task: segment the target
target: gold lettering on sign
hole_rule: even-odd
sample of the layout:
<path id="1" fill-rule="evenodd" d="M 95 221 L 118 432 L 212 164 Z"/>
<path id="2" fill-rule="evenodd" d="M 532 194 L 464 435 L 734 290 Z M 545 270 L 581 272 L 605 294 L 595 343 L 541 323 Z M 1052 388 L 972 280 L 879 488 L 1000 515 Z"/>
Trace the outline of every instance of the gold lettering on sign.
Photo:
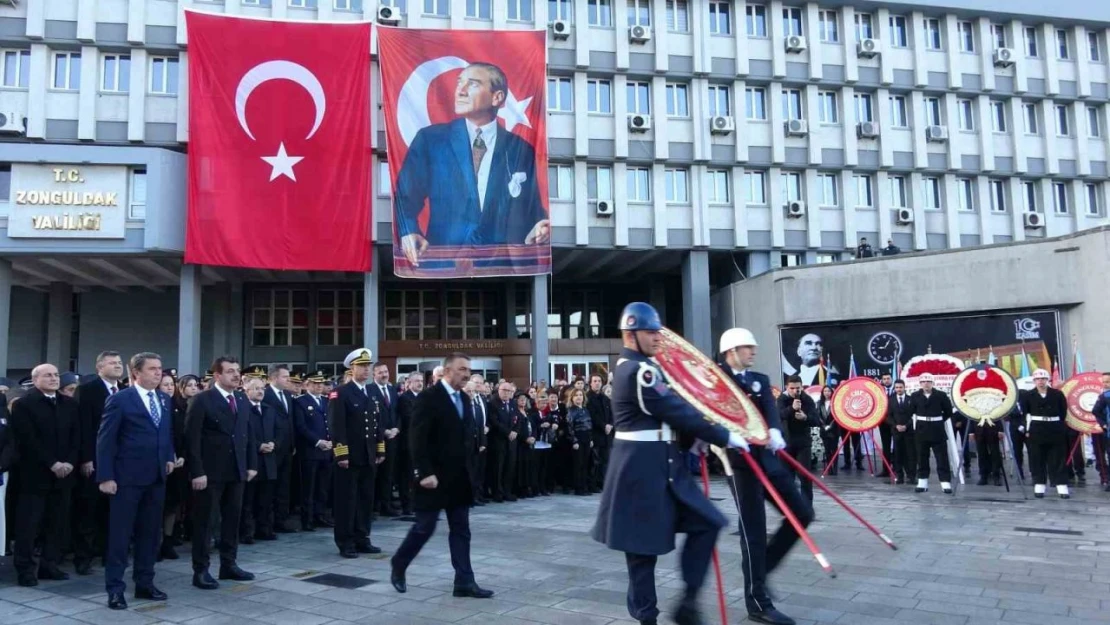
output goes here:
<path id="1" fill-rule="evenodd" d="M 38 205 L 91 206 L 114 207 L 119 205 L 117 192 L 83 192 L 61 191 L 16 191 L 16 203 L 22 205 Z"/>
<path id="2" fill-rule="evenodd" d="M 423 341 L 418 343 L 418 349 L 432 351 L 457 351 L 480 350 L 500 350 L 505 346 L 503 341 Z"/>
<path id="3" fill-rule="evenodd" d="M 76 214 L 64 213 L 56 216 L 45 215 L 32 217 L 32 227 L 36 230 L 60 230 L 83 231 L 99 231 L 101 227 L 101 213 L 82 213 Z"/>

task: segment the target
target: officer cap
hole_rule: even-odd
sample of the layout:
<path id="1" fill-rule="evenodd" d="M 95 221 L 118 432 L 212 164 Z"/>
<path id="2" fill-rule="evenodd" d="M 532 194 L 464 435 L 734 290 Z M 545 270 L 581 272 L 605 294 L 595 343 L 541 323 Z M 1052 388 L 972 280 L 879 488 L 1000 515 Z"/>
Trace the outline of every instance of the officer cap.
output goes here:
<path id="1" fill-rule="evenodd" d="M 325 376 L 322 371 L 317 371 L 316 373 L 307 377 L 306 381 L 310 383 L 324 383 L 326 380 Z"/>
<path id="2" fill-rule="evenodd" d="M 1039 379 L 1050 379 L 1050 375 L 1048 371 L 1042 368 L 1043 369 L 1038 369 L 1034 371 L 1032 376 L 1034 380 Z"/>
<path id="3" fill-rule="evenodd" d="M 621 314 L 620 324 L 619 329 L 623 331 L 643 330 L 650 331 L 659 331 L 663 328 L 658 312 L 650 304 L 642 302 L 633 302 L 626 305 Z"/>
<path id="4" fill-rule="evenodd" d="M 726 330 L 722 335 L 719 342 L 719 351 L 721 354 L 737 347 L 750 346 L 757 347 L 758 345 L 752 333 L 748 329 L 738 327 Z"/>
<path id="5" fill-rule="evenodd" d="M 251 379 L 266 379 L 267 377 L 266 371 L 261 367 L 255 367 L 255 368 L 243 374 L 242 378 Z"/>
<path id="6" fill-rule="evenodd" d="M 347 355 L 343 362 L 344 366 L 349 368 L 355 365 L 369 365 L 372 361 L 372 354 L 370 349 L 363 347 L 354 350 Z"/>
<path id="7" fill-rule="evenodd" d="M 303 383 L 304 381 L 301 372 L 295 372 L 290 375 L 289 381 L 295 383 Z"/>

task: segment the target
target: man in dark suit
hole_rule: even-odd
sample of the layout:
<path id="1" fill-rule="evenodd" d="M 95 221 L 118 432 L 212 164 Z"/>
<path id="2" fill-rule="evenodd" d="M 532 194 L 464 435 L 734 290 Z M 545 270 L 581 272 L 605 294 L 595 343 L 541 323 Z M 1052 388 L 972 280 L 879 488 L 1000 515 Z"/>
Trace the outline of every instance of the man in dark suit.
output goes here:
<path id="1" fill-rule="evenodd" d="M 397 402 L 397 414 L 400 431 L 404 434 L 397 437 L 396 460 L 395 473 L 397 477 L 396 483 L 398 487 L 402 513 L 406 516 L 412 516 L 412 475 L 413 467 L 408 432 L 410 427 L 417 397 L 424 389 L 423 373 L 413 372 L 408 375 L 404 392 L 399 395 Z"/>
<path id="2" fill-rule="evenodd" d="M 32 370 L 31 380 L 34 387 L 15 403 L 11 416 L 10 425 L 19 456 L 16 466 L 18 474 L 18 512 L 15 524 L 15 545 L 13 562 L 20 586 L 37 586 L 37 579 L 64 580 L 69 576 L 58 568 L 63 556 L 62 550 L 67 543 L 70 520 L 70 500 L 75 477 L 72 473 L 80 458 L 80 431 L 77 401 L 59 393 L 60 376 L 56 366 L 42 363 Z M 42 536 L 41 560 L 36 564 L 34 557 L 35 542 Z"/>
<path id="3" fill-rule="evenodd" d="M 893 457 L 891 424 L 885 418 L 877 427 L 883 456 L 886 458 L 887 462 L 891 462 Z M 887 373 L 883 373 L 880 378 L 880 383 L 888 397 L 891 398 L 895 393 L 891 374 Z M 877 459 L 881 468 L 876 477 L 889 479 L 890 475 L 886 466 L 882 461 Z"/>
<path id="4" fill-rule="evenodd" d="M 416 520 L 391 562 L 391 583 L 399 593 L 407 592 L 405 571 L 434 533 L 440 511 L 445 511 L 449 527 L 449 547 L 455 574 L 453 596 L 458 597 L 489 598 L 494 592 L 479 587 L 475 580 L 470 560 L 469 508 L 473 501 L 470 457 L 473 453 L 472 438 L 475 425 L 471 401 L 462 390 L 470 374 L 470 360 L 465 354 L 453 353 L 445 359 L 443 380 L 418 397 L 409 438 L 419 487 L 414 491 L 414 505 Z"/>
<path id="5" fill-rule="evenodd" d="M 913 479 L 917 470 L 916 447 L 913 425 L 913 407 L 906 392 L 904 380 L 899 379 L 894 382 L 894 393 L 890 399 L 887 420 L 890 424 L 892 431 L 893 457 L 893 467 L 895 472 L 896 484 L 904 484 L 906 479 Z"/>
<path id="6" fill-rule="evenodd" d="M 809 395 L 803 392 L 800 377 L 795 374 L 786 379 L 786 390 L 775 402 L 780 421 L 785 427 L 787 446 L 785 451 L 796 459 L 807 469 L 813 470 L 811 447 L 812 443 L 811 428 L 819 426 L 816 404 Z M 800 481 L 800 492 L 812 506 L 813 498 L 813 486 L 811 482 L 796 471 L 789 469 Z"/>
<path id="7" fill-rule="evenodd" d="M 603 488 L 604 477 L 607 470 L 613 429 L 613 421 L 611 401 L 602 391 L 603 384 L 601 375 L 594 374 L 590 376 L 589 390 L 586 394 L 587 408 L 591 418 L 592 428 L 591 436 L 596 462 L 591 463 L 590 487 L 591 491 L 601 492 Z"/>
<path id="8" fill-rule="evenodd" d="M 105 581 L 109 607 L 114 610 L 126 609 L 124 574 L 130 546 L 134 540 L 135 598 L 164 601 L 168 596 L 153 585 L 155 560 L 162 534 L 162 515 L 167 476 L 174 470 L 176 457 L 173 443 L 171 398 L 157 389 L 162 377 L 161 358 L 155 353 L 143 352 L 133 356 L 129 363 L 132 386 L 111 396 L 104 410 L 96 442 L 96 474 L 101 492 L 109 496 L 109 530 Z"/>
<path id="9" fill-rule="evenodd" d="M 379 362 L 372 365 L 373 383 L 366 386 L 370 397 L 378 402 L 381 411 L 379 419 L 385 439 L 385 459 L 377 468 L 375 498 L 379 513 L 384 517 L 399 517 L 399 511 L 393 507 L 392 500 L 397 452 L 400 430 L 397 412 L 397 395 L 389 380 L 389 367 L 384 363 Z"/>
<path id="10" fill-rule="evenodd" d="M 274 529 L 274 499 L 278 473 L 277 448 L 278 442 L 278 416 L 274 407 L 262 403 L 266 382 L 265 378 L 250 376 L 243 383 L 243 391 L 250 404 L 249 446 L 248 453 L 254 455 L 258 473 L 245 485 L 240 526 L 240 541 L 246 544 L 253 544 L 255 539 L 269 541 L 277 539 Z"/>
<path id="11" fill-rule="evenodd" d="M 306 378 L 306 393 L 296 399 L 299 406 L 296 423 L 297 443 L 297 454 L 300 458 L 301 478 L 301 521 L 302 531 L 315 531 L 315 527 L 333 527 L 334 523 L 326 517 L 328 496 L 331 491 L 332 463 L 332 443 L 327 418 L 327 400 L 322 395 L 325 379 L 322 371 Z"/>
<path id="12" fill-rule="evenodd" d="M 489 448 L 491 452 L 490 461 L 491 494 L 494 502 L 517 501 L 513 491 L 516 473 L 517 446 L 516 441 L 518 434 L 514 426 L 513 385 L 505 380 L 498 384 L 498 396 L 489 402 L 489 426 L 490 430 L 488 438 Z"/>
<path id="13" fill-rule="evenodd" d="M 240 382 L 240 365 L 234 357 L 224 356 L 216 359 L 213 365 L 213 383 L 209 389 L 195 396 L 189 406 L 186 418 L 186 465 L 189 469 L 194 496 L 192 521 L 193 525 L 192 547 L 193 585 L 204 590 L 216 589 L 220 584 L 209 575 L 210 522 L 213 507 L 218 505 L 221 521 L 219 549 L 220 563 L 219 578 L 237 581 L 254 580 L 254 575 L 241 569 L 237 564 L 239 526 L 244 487 L 257 473 L 256 454 L 250 453 L 249 425 L 251 412 L 246 396 L 236 392 Z"/>
<path id="14" fill-rule="evenodd" d="M 273 455 L 276 465 L 276 472 L 274 488 L 274 530 L 279 533 L 296 532 L 287 524 L 290 508 L 292 464 L 294 433 L 295 412 L 299 407 L 290 391 L 291 385 L 289 368 L 285 365 L 271 365 L 267 372 L 269 383 L 266 387 L 262 403 L 270 407 L 276 414 Z"/>
<path id="15" fill-rule="evenodd" d="M 448 123 L 431 125 L 418 131 L 409 148 L 399 173 L 395 198 L 395 216 L 404 256 L 416 267 L 427 246 L 448 246 L 546 244 L 550 236 L 550 226 L 536 176 L 534 148 L 526 141 L 497 124 L 498 111 L 505 103 L 510 91 L 504 71 L 489 63 L 473 63 L 461 72 L 455 92 L 454 112 L 460 118 Z M 429 208 L 429 219 L 426 231 L 422 233 L 417 220 L 427 201 Z"/>
<path id="16" fill-rule="evenodd" d="M 96 378 L 79 386 L 76 394 L 81 432 L 81 444 L 80 469 L 74 491 L 73 545 L 75 571 L 80 575 L 90 574 L 92 560 L 98 556 L 104 556 L 105 550 L 104 542 L 108 535 L 108 501 L 98 487 L 98 481 L 103 481 L 95 474 L 98 432 L 101 425 L 101 419 L 108 398 L 120 390 L 119 381 L 123 376 L 124 368 L 120 353 L 113 351 L 103 351 L 96 358 Z"/>
<path id="17" fill-rule="evenodd" d="M 484 395 L 486 388 L 486 382 L 480 374 L 473 374 L 468 382 L 465 390 L 471 401 L 475 424 L 473 435 L 473 441 L 474 453 L 471 460 L 472 469 L 471 473 L 474 495 L 474 505 L 483 506 L 487 503 L 484 497 L 484 481 L 486 470 L 486 453 L 488 442 L 488 419 L 489 407 Z"/>

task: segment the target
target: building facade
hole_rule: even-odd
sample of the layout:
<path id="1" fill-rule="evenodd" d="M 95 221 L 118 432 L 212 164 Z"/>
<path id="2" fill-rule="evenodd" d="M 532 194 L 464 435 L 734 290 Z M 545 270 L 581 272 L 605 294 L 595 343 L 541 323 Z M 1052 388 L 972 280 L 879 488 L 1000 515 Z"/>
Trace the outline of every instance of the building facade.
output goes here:
<path id="1" fill-rule="evenodd" d="M 212 355 L 230 351 L 249 364 L 292 362 L 300 369 L 333 371 L 351 344 L 368 344 L 399 373 L 428 367 L 449 348 L 472 351 L 488 375 L 544 380 L 604 369 L 618 351 L 616 316 L 626 301 L 645 298 L 664 311 L 666 322 L 710 350 L 710 291 L 778 267 L 845 260 L 861 236 L 879 247 L 889 240 L 904 250 L 950 249 L 1063 235 L 1106 223 L 1110 150 L 1110 6 L 1083 0 L 980 0 L 765 2 L 714 0 L 266 0 L 38 0 L 0 3 L 0 339 L 0 368 L 17 374 L 44 360 L 86 372 L 97 350 L 157 349 L 182 372 L 202 370 Z M 552 276 L 526 280 L 419 282 L 397 280 L 390 269 L 391 217 L 384 121 L 379 112 L 375 124 L 374 272 L 366 275 L 252 271 L 183 266 L 188 55 L 185 8 L 255 17 L 313 20 L 371 20 L 413 28 L 548 29 L 547 103 L 554 257 Z M 375 48 L 371 46 L 372 90 L 381 100 Z"/>

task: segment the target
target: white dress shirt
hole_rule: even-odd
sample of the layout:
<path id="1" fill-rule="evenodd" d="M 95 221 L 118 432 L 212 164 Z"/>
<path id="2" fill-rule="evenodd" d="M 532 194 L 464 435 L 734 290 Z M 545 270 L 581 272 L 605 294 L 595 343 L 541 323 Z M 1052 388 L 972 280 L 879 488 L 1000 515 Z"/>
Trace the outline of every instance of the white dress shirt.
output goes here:
<path id="1" fill-rule="evenodd" d="M 477 126 L 467 118 L 466 124 L 468 139 L 468 148 L 473 154 L 473 144 L 479 131 L 486 146 L 486 151 L 480 163 L 477 173 L 477 187 L 480 209 L 484 209 L 484 202 L 490 174 L 493 153 L 495 146 L 497 134 L 497 119 L 481 127 Z"/>

